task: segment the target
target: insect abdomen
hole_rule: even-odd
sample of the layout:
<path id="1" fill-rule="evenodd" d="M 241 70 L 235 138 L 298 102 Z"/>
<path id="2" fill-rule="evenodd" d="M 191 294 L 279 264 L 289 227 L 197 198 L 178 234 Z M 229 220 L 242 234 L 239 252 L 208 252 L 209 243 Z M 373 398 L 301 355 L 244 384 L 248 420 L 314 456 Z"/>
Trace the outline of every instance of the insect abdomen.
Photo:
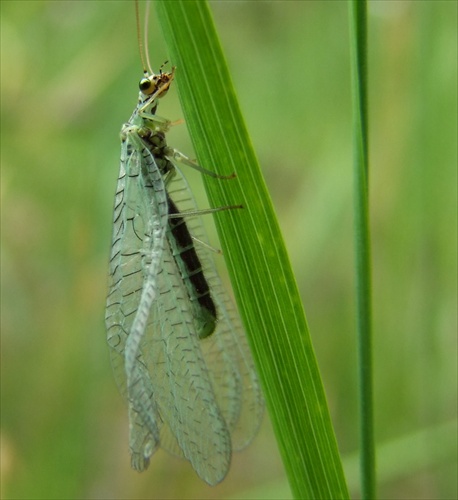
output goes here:
<path id="1" fill-rule="evenodd" d="M 217 314 L 215 304 L 211 296 L 209 286 L 203 272 L 201 263 L 195 249 L 193 240 L 183 217 L 173 217 L 169 219 L 169 230 L 173 239 L 172 244 L 172 253 L 186 285 L 191 302 L 196 309 L 195 314 L 197 320 L 198 328 L 197 334 L 201 338 L 205 338 L 212 334 L 216 326 Z M 169 215 L 176 215 L 180 214 L 179 210 L 171 198 L 167 196 Z"/>

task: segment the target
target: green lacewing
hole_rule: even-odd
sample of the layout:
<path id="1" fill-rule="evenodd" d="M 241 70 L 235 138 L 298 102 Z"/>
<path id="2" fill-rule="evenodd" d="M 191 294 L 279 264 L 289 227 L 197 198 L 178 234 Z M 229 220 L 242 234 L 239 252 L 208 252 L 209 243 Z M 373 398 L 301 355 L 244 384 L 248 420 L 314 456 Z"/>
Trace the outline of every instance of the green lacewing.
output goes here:
<path id="1" fill-rule="evenodd" d="M 140 82 L 138 102 L 128 122 L 122 126 L 120 168 L 115 196 L 106 319 L 107 338 L 116 381 L 128 405 L 131 466 L 141 472 L 148 467 L 151 456 L 160 447 L 177 456 L 187 459 L 200 477 L 210 485 L 218 484 L 227 475 L 233 450 L 240 450 L 249 444 L 256 433 L 263 415 L 263 398 L 249 349 L 238 316 L 218 275 L 199 215 L 215 210 L 198 211 L 189 187 L 178 165 L 186 165 L 216 177 L 167 144 L 166 134 L 172 123 L 156 114 L 159 100 L 167 94 L 175 75 L 175 68 L 156 74 L 151 70 L 145 48 L 148 68 Z M 140 24 L 137 6 L 137 29 Z"/>

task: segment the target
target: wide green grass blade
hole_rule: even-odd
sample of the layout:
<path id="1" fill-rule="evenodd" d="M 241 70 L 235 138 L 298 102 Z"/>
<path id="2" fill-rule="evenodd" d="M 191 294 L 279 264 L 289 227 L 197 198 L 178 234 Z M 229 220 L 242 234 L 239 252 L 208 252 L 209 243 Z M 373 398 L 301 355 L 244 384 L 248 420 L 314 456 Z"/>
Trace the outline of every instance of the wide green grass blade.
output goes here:
<path id="1" fill-rule="evenodd" d="M 298 498 L 347 498 L 348 494 L 325 397 L 300 298 L 273 208 L 242 118 L 230 77 L 206 2 L 183 1 L 154 2 L 169 50 L 171 63 L 177 66 L 177 83 L 184 114 L 199 161 L 204 166 L 226 175 L 236 171 L 237 178 L 233 180 L 204 179 L 211 205 L 215 207 L 243 203 L 243 210 L 232 210 L 217 214 L 215 218 L 237 301 L 262 381 L 268 407 L 293 493 Z"/>
<path id="2" fill-rule="evenodd" d="M 352 65 L 353 122 L 354 148 L 354 201 L 356 282 L 357 316 L 359 400 L 360 415 L 361 471 L 361 485 L 362 499 L 376 499 L 375 452 L 374 433 L 372 340 L 371 268 L 369 220 L 369 184 L 368 135 L 367 68 L 367 5 L 365 0 L 350 0 L 350 34 Z"/>

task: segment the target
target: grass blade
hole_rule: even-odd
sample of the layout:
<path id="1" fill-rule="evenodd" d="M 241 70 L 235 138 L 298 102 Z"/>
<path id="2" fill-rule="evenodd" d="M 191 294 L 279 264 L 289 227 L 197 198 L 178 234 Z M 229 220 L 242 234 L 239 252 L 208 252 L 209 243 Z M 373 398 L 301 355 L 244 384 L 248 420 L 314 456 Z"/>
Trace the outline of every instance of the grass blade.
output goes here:
<path id="1" fill-rule="evenodd" d="M 353 122 L 354 145 L 355 223 L 356 294 L 357 298 L 357 328 L 359 359 L 358 373 L 359 385 L 361 461 L 362 499 L 376 499 L 375 454 L 373 419 L 373 393 L 372 332 L 371 273 L 369 220 L 368 177 L 369 172 L 368 155 L 368 119 L 367 96 L 367 5 L 365 0 L 351 0 L 350 5 L 350 33 L 352 64 Z"/>
<path id="2" fill-rule="evenodd" d="M 301 302 L 274 212 L 241 115 L 229 74 L 206 2 L 183 1 L 165 2 L 155 2 L 158 15 L 170 53 L 171 63 L 177 66 L 177 83 L 184 114 L 199 161 L 206 168 L 218 168 L 218 174 L 237 173 L 237 179 L 231 181 L 204 179 L 211 206 L 222 206 L 242 203 L 245 209 L 218 213 L 215 218 L 237 301 L 262 381 L 268 407 L 293 493 L 297 498 L 347 498 L 348 494 L 324 393 Z"/>

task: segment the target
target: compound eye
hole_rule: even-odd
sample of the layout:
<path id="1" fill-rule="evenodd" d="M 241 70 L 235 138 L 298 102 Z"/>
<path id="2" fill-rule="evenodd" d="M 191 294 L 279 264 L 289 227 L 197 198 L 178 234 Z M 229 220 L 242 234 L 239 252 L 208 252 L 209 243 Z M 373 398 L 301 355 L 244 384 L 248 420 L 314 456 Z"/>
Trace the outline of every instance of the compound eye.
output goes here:
<path id="1" fill-rule="evenodd" d="M 142 93 L 148 95 L 152 93 L 154 88 L 154 86 L 150 79 L 145 77 L 140 80 L 139 84 L 139 88 Z"/>

